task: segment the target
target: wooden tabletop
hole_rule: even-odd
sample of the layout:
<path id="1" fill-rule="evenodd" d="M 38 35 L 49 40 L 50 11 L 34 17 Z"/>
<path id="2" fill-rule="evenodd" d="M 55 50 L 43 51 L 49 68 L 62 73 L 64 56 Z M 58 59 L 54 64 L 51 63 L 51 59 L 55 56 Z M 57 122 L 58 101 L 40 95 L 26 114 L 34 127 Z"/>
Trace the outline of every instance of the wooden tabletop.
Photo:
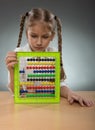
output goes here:
<path id="1" fill-rule="evenodd" d="M 79 104 L 75 103 L 72 105 L 69 104 L 66 99 L 62 98 L 59 104 L 14 104 L 14 99 L 9 92 L 0 91 L 0 130 L 95 130 L 95 106 L 91 107 L 81 107 Z M 79 91 L 75 92 L 83 96 L 91 99 L 95 101 L 95 91 Z"/>

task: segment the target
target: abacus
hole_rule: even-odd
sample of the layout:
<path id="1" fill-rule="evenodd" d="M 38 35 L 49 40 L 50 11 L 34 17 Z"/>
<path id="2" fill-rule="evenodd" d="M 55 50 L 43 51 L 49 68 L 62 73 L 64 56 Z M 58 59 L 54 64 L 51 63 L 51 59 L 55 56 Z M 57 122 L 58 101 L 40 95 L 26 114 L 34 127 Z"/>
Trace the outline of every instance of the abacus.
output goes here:
<path id="1" fill-rule="evenodd" d="M 60 53 L 58 52 L 17 52 L 17 54 L 18 64 L 15 65 L 14 72 L 14 99 L 15 103 L 58 103 L 60 100 Z"/>

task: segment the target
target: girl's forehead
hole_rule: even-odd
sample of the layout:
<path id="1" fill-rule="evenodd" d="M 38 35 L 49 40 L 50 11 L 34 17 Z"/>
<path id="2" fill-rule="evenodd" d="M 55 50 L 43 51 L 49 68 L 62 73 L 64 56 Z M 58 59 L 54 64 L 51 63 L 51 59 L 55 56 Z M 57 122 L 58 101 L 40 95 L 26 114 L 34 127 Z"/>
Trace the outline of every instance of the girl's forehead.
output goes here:
<path id="1" fill-rule="evenodd" d="M 31 26 L 32 24 L 36 25 L 40 25 L 47 26 L 49 25 L 49 22 L 46 22 L 42 20 L 35 20 L 31 22 Z"/>
<path id="2" fill-rule="evenodd" d="M 45 30 L 48 31 L 46 30 L 51 31 L 52 30 L 52 26 L 51 23 L 49 23 L 42 21 L 34 21 L 34 23 L 33 21 L 29 27 L 28 25 L 28 29 L 32 29 L 33 30 L 38 29 Z"/>
<path id="3" fill-rule="evenodd" d="M 51 27 L 46 23 L 37 22 L 37 23 L 32 24 L 29 28 L 28 26 L 28 31 L 31 32 L 37 33 L 42 32 L 43 33 L 47 33 L 51 32 Z"/>

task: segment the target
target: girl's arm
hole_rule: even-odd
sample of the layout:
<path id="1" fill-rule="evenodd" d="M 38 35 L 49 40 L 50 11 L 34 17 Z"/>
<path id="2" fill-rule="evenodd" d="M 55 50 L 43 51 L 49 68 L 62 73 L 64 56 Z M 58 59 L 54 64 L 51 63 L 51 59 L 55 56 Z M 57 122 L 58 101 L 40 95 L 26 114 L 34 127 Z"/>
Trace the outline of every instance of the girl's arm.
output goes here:
<path id="1" fill-rule="evenodd" d="M 13 93 L 14 91 L 14 66 L 18 61 L 17 62 L 16 52 L 8 52 L 6 56 L 6 59 L 5 60 L 8 71 L 9 76 L 8 74 L 9 77 L 9 82 L 8 84 L 9 90 L 10 88 Z"/>
<path id="2" fill-rule="evenodd" d="M 9 90 L 13 92 L 14 92 L 14 69 L 12 69 L 8 72 L 9 74 L 9 80 L 10 78 L 8 85 Z"/>
<path id="3" fill-rule="evenodd" d="M 66 86 L 62 86 L 61 89 L 60 93 L 61 97 L 63 97 L 68 98 L 68 94 L 71 90 L 65 85 Z"/>

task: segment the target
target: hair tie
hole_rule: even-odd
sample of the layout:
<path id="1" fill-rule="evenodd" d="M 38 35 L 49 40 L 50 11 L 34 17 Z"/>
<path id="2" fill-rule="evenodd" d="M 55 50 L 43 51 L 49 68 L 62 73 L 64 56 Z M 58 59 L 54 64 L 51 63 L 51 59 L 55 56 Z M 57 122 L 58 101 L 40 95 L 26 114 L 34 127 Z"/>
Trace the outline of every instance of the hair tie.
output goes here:
<path id="1" fill-rule="evenodd" d="M 29 14 L 30 13 L 26 12 L 25 16 L 28 16 Z"/>
<path id="2" fill-rule="evenodd" d="M 62 67 L 63 65 L 61 62 L 60 66 Z"/>
<path id="3" fill-rule="evenodd" d="M 57 16 L 55 16 L 54 18 L 56 21 L 57 17 Z"/>

